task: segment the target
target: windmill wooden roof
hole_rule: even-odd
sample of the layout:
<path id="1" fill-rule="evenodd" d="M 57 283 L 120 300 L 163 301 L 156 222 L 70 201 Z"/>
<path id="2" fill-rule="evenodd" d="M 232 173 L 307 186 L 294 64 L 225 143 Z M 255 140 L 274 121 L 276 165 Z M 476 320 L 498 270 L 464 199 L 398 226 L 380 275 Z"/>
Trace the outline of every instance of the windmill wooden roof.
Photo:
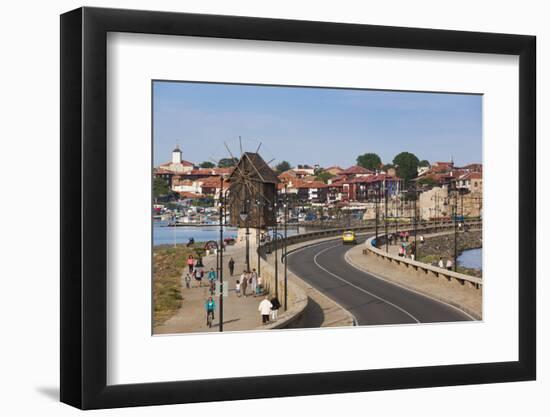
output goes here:
<path id="1" fill-rule="evenodd" d="M 245 152 L 241 157 L 236 167 L 230 175 L 229 180 L 230 181 L 240 174 L 240 169 L 245 169 L 245 166 L 249 164 L 253 169 L 248 170 L 250 175 L 265 183 L 271 183 L 276 184 L 280 182 L 280 181 L 275 172 L 272 170 L 258 153 Z"/>

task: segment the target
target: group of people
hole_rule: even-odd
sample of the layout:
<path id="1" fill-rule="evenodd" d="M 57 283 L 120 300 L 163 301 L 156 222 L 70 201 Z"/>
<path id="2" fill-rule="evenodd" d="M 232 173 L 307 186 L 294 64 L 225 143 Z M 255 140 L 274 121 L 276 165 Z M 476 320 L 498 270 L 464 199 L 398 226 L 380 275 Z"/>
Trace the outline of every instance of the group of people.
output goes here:
<path id="1" fill-rule="evenodd" d="M 262 319 L 262 324 L 268 324 L 270 321 L 270 315 L 272 321 L 276 321 L 278 318 L 278 311 L 281 305 L 277 297 L 273 297 L 270 301 L 268 296 L 266 295 L 259 305 L 258 309 L 261 315 Z"/>
<path id="2" fill-rule="evenodd" d="M 192 255 L 189 255 L 186 262 L 188 269 L 184 277 L 186 288 L 192 288 L 192 280 L 194 279 L 196 283 L 196 286 L 202 287 L 202 283 L 205 273 L 203 266 L 198 266 L 198 262 L 194 258 Z M 211 267 L 207 274 L 208 281 L 211 288 L 211 293 L 214 286 L 217 279 L 217 272 Z"/>
<path id="3" fill-rule="evenodd" d="M 438 263 L 438 267 L 443 269 L 444 268 L 450 271 L 453 269 L 453 260 L 449 258 L 447 260 L 445 264 L 442 257 L 440 257 Z"/>
<path id="4" fill-rule="evenodd" d="M 237 296 L 245 298 L 250 295 L 256 297 L 262 295 L 264 290 L 262 277 L 257 272 L 255 268 L 251 271 L 243 270 L 242 274 L 237 278 L 235 285 L 235 292 Z M 257 307 L 262 319 L 262 324 L 267 324 L 278 319 L 278 311 L 281 305 L 277 297 L 268 298 L 267 294 Z M 195 279 L 196 286 L 203 287 L 202 282 L 205 275 L 204 267 L 198 267 L 196 261 L 192 255 L 189 255 L 186 261 L 187 266 L 187 270 L 185 274 L 185 282 L 186 288 L 192 288 L 192 280 Z M 206 274 L 210 289 L 210 295 L 205 302 L 207 325 L 211 325 L 216 308 L 216 303 L 213 296 L 215 291 L 215 284 L 218 278 L 217 273 L 213 267 Z M 235 260 L 231 257 L 228 263 L 228 267 L 230 276 L 234 276 L 235 264 Z"/>
<path id="5" fill-rule="evenodd" d="M 263 281 L 261 276 L 257 274 L 256 269 L 253 269 L 252 272 L 244 270 L 240 276 L 236 281 L 235 287 L 235 291 L 238 297 L 246 298 L 248 294 L 246 293 L 249 286 L 251 289 L 251 294 L 255 297 L 262 294 L 263 290 Z"/>

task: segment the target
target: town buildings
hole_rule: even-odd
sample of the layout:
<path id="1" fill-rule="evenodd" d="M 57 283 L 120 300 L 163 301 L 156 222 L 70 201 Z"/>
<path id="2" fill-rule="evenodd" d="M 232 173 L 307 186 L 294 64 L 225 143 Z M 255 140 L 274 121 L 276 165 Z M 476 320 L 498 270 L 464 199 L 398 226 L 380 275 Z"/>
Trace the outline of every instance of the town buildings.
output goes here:
<path id="1" fill-rule="evenodd" d="M 418 169 L 418 176 L 410 181 L 408 185 L 396 174 L 396 167 L 380 168 L 376 172 L 357 165 L 346 168 L 335 166 L 323 168 L 318 165 L 301 164 L 277 175 L 273 169 L 266 166 L 277 180 L 276 189 L 281 198 L 288 197 L 302 205 L 333 206 L 346 206 L 363 211 L 363 218 L 367 219 L 386 215 L 393 217 L 413 217 L 411 199 L 416 195 L 416 216 L 425 220 L 450 217 L 454 210 L 464 216 L 479 217 L 482 213 L 483 181 L 483 166 L 477 162 L 459 168 L 451 161 L 438 161 Z M 235 168 L 201 168 L 192 162 L 183 159 L 181 148 L 177 147 L 173 150 L 171 161 L 163 164 L 154 169 L 154 176 L 165 179 L 173 192 L 177 192 L 182 199 L 211 198 L 217 200 L 222 192 L 227 193 Z"/>

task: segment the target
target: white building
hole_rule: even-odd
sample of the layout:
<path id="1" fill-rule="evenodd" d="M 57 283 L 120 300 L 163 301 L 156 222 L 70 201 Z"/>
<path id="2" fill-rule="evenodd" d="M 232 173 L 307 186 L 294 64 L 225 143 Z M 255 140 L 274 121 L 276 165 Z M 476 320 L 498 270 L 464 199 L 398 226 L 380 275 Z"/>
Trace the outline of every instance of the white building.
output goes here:
<path id="1" fill-rule="evenodd" d="M 171 162 L 161 164 L 159 168 L 166 171 L 169 171 L 175 174 L 187 173 L 193 170 L 194 166 L 195 165 L 191 162 L 182 159 L 182 152 L 177 145 L 176 148 L 172 152 L 172 158 Z"/>

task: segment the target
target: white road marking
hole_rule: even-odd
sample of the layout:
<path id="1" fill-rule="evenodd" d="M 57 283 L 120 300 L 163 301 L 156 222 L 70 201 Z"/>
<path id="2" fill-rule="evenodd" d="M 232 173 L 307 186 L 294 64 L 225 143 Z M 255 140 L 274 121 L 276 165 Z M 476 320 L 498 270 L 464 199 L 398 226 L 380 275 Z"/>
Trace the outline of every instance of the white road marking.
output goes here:
<path id="1" fill-rule="evenodd" d="M 410 317 L 418 323 L 421 323 L 419 319 L 418 319 L 413 315 L 404 309 L 392 303 L 387 300 L 372 293 L 350 282 L 328 270 L 322 266 L 317 262 L 317 257 L 324 252 L 330 249 L 340 246 L 341 245 L 335 245 L 324 249 L 319 252 L 315 255 L 313 259 L 315 264 L 321 269 L 334 277 L 359 290 L 387 304 L 404 313 Z"/>
<path id="2" fill-rule="evenodd" d="M 475 322 L 479 320 L 465 311 L 453 305 L 439 299 L 404 286 L 400 284 L 386 279 L 362 267 L 357 265 L 352 261 L 350 260 L 348 255 L 349 251 L 346 251 L 345 258 L 349 265 L 356 269 L 360 271 L 368 274 L 380 280 L 390 284 L 394 285 L 403 289 L 437 302 L 454 309 L 468 317 Z"/>
<path id="3" fill-rule="evenodd" d="M 359 325 L 357 317 L 351 312 L 333 299 L 324 294 L 319 290 L 317 290 L 314 286 L 310 284 L 319 294 L 335 304 L 340 308 L 348 313 L 352 318 L 353 322 L 353 326 L 357 326 Z M 287 258 L 296 253 L 309 248 L 323 244 L 328 242 L 329 240 L 326 241 L 301 247 L 287 254 Z M 292 270 L 289 266 L 289 271 L 295 274 L 299 278 L 303 280 L 299 275 L 292 271 Z"/>

